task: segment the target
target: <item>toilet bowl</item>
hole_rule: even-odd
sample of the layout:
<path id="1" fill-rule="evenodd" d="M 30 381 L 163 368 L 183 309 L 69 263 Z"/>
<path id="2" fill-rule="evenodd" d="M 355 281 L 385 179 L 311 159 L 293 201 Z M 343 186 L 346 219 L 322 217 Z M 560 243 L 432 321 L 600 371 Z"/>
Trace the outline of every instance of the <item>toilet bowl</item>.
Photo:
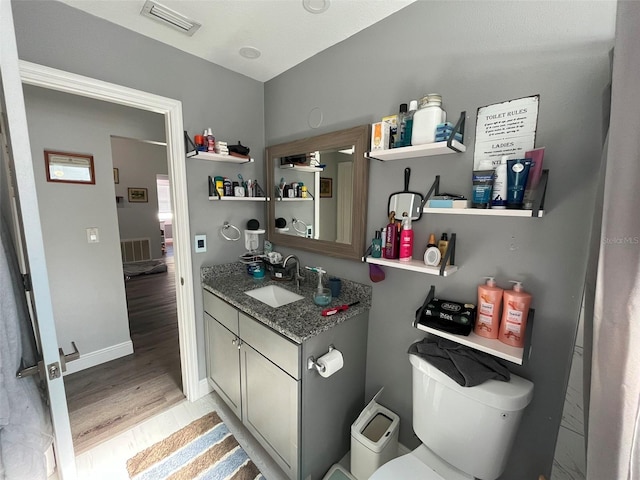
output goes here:
<path id="1" fill-rule="evenodd" d="M 389 461 L 374 472 L 369 480 L 392 480 L 409 479 L 432 480 L 495 480 L 503 473 L 524 410 L 533 397 L 533 383 L 513 374 L 509 383 L 491 379 L 474 387 L 463 387 L 422 358 L 410 354 L 412 370 L 413 408 L 413 428 L 422 444 L 410 453 Z"/>

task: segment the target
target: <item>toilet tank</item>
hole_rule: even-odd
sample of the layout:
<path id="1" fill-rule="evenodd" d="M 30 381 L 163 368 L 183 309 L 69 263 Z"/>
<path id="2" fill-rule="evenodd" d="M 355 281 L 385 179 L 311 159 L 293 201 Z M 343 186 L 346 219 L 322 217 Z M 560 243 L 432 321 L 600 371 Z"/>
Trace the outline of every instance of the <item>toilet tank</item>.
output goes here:
<path id="1" fill-rule="evenodd" d="M 463 387 L 426 361 L 414 355 L 410 355 L 413 373 L 413 428 L 420 440 L 432 451 L 448 463 L 468 474 L 481 480 L 496 480 L 504 471 L 524 408 L 529 404 L 533 395 L 533 382 L 511 374 L 510 382 L 489 380 L 475 387 Z"/>

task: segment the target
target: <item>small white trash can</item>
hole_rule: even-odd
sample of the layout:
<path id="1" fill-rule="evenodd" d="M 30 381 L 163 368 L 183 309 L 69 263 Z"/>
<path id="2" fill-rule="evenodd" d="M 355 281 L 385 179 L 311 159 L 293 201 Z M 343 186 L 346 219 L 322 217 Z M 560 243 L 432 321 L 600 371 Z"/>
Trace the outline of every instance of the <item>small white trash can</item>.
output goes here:
<path id="1" fill-rule="evenodd" d="M 397 457 L 398 451 L 399 416 L 375 401 L 384 389 L 382 388 L 374 397 L 351 426 L 351 450 L 350 454 L 351 464 L 351 473 L 359 480 L 366 480 L 383 464 Z"/>

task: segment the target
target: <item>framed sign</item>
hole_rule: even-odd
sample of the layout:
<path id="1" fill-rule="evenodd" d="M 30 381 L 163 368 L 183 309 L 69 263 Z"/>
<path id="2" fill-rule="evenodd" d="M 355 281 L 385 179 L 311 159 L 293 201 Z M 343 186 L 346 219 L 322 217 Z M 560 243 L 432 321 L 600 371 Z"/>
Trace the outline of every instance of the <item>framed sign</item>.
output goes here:
<path id="1" fill-rule="evenodd" d="M 115 184 L 119 184 L 119 169 L 117 168 L 113 168 L 114 182 Z"/>
<path id="2" fill-rule="evenodd" d="M 521 98 L 478 108 L 476 124 L 476 134 L 474 156 L 474 170 L 481 170 L 489 168 L 495 168 L 495 162 L 508 155 L 512 158 L 524 158 L 525 152 L 534 149 L 537 126 L 538 112 L 540 96 L 535 95 L 529 97 Z"/>
<path id="3" fill-rule="evenodd" d="M 89 184 L 95 184 L 94 160 L 92 155 L 52 151 L 44 150 L 47 182 L 66 183 Z"/>
<path id="4" fill-rule="evenodd" d="M 332 178 L 322 177 L 320 179 L 320 198 L 331 198 L 332 196 Z"/>
<path id="5" fill-rule="evenodd" d="M 144 203 L 148 202 L 147 188 L 133 188 L 129 187 L 128 190 L 128 201 L 134 203 Z"/>

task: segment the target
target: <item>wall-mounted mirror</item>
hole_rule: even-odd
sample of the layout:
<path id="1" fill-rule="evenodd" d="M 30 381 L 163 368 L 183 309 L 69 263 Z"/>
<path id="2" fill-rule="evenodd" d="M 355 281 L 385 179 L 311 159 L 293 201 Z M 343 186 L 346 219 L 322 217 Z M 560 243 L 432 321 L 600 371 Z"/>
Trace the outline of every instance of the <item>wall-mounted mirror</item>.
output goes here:
<path id="1" fill-rule="evenodd" d="M 368 186 L 368 160 L 364 158 L 369 136 L 369 126 L 365 125 L 268 147 L 266 151 L 267 163 L 267 191 L 271 199 L 268 206 L 268 239 L 277 246 L 286 246 L 342 258 L 361 259 L 365 248 L 366 213 Z"/>

